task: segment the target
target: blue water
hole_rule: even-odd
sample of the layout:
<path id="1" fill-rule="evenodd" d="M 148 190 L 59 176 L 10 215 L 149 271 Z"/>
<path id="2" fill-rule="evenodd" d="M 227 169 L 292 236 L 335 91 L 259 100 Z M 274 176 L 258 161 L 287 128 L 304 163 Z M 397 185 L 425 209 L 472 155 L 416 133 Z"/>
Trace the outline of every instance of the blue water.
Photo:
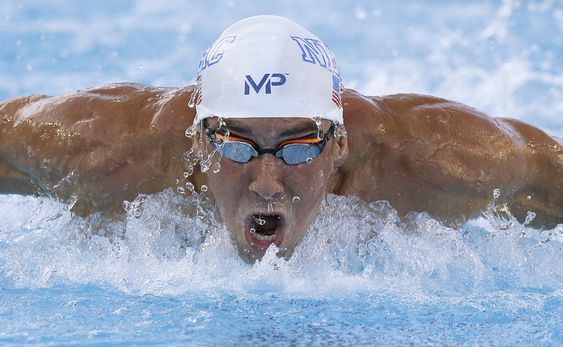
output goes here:
<path id="1" fill-rule="evenodd" d="M 447 228 L 424 214 L 415 214 L 400 222 L 391 206 L 383 202 L 367 204 L 353 198 L 329 196 L 319 217 L 290 261 L 280 260 L 272 249 L 260 263 L 250 266 L 240 260 L 223 227 L 207 215 L 183 213 L 192 204 L 170 190 L 139 199 L 139 208 L 129 211 L 123 221 L 109 222 L 99 216 L 83 219 L 70 215 L 69 206 L 47 199 L 11 196 L 0 199 L 0 209 L 10 214 L 0 222 L 0 343 L 74 343 L 233 345 L 241 343 L 263 345 L 377 345 L 432 344 L 557 345 L 563 342 L 563 224 L 552 230 L 533 230 L 505 215 L 501 219 L 493 207 L 481 217 L 471 220 L 458 229 Z"/>
<path id="2" fill-rule="evenodd" d="M 168 190 L 160 194 L 141 198 L 139 210 L 124 212 L 123 220 L 111 221 L 95 215 L 85 220 L 72 215 L 66 205 L 47 198 L 0 196 L 0 344 L 128 344 L 205 345 L 563 345 L 563 224 L 549 230 L 534 230 L 495 210 L 491 192 L 491 210 L 452 230 L 421 213 L 400 221 L 392 208 L 383 203 L 367 204 L 351 198 L 329 197 L 309 234 L 290 261 L 279 260 L 270 252 L 262 262 L 250 267 L 239 259 L 223 228 L 210 213 L 197 217 L 188 201 Z M 184 1 L 50 1 L 4 1 L 0 3 L 0 99 L 29 94 L 60 94 L 105 83 L 128 81 L 164 86 L 181 86 L 192 82 L 200 53 L 227 25 L 245 16 L 262 13 L 280 14 L 292 18 L 325 39 L 339 58 L 345 84 L 371 95 L 416 91 L 458 100 L 494 115 L 517 117 L 563 137 L 563 2 L 559 1 L 426 1 L 394 3 L 379 1 L 242 2 L 233 0 L 191 4 Z"/>

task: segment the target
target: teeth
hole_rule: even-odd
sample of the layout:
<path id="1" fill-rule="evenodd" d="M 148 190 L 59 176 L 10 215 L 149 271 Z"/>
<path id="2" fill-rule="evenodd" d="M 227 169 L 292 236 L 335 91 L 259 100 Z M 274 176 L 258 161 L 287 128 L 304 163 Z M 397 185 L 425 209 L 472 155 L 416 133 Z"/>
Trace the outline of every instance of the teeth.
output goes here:
<path id="1" fill-rule="evenodd" d="M 251 234 L 254 239 L 262 241 L 274 241 L 276 238 L 276 233 L 275 233 L 271 235 L 264 235 L 254 232 L 253 233 L 251 229 Z"/>

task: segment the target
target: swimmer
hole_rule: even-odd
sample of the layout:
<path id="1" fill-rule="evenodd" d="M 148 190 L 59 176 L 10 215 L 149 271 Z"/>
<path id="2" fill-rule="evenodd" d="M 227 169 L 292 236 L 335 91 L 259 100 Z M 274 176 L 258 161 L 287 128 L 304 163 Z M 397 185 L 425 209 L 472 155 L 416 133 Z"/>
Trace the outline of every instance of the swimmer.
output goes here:
<path id="1" fill-rule="evenodd" d="M 423 210 L 445 223 L 459 223 L 486 210 L 496 187 L 502 191 L 501 197 L 515 216 L 523 221 L 528 210 L 536 213 L 535 225 L 548 226 L 563 223 L 563 155 L 560 141 L 534 127 L 513 119 L 492 118 L 468 106 L 436 97 L 408 94 L 371 97 L 343 87 L 335 56 L 323 41 L 294 22 L 278 16 L 256 16 L 239 21 L 226 29 L 201 58 L 196 85 L 177 89 L 152 87 L 135 84 L 117 84 L 89 89 L 59 97 L 27 96 L 0 102 L 0 193 L 33 194 L 50 194 L 64 200 L 76 200 L 72 210 L 81 216 L 100 211 L 109 215 L 123 214 L 123 200 L 133 200 L 139 193 L 150 194 L 188 182 L 205 193 L 216 207 L 242 257 L 249 260 L 260 259 L 271 244 L 278 245 L 280 257 L 289 257 L 317 215 L 325 194 L 354 195 L 366 201 L 388 200 L 401 215 Z M 194 161 L 199 161 L 199 170 L 192 167 Z"/>

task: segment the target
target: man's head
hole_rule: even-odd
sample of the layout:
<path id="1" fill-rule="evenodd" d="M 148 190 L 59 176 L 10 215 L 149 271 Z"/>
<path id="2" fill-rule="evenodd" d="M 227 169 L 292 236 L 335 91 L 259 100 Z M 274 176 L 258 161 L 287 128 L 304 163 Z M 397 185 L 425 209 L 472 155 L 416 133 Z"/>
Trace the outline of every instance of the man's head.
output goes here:
<path id="1" fill-rule="evenodd" d="M 214 161 L 220 161 L 221 169 L 209 175 L 209 192 L 242 256 L 248 259 L 260 259 L 270 244 L 276 244 L 281 250 L 280 255 L 288 257 L 304 235 L 318 212 L 322 199 L 330 190 L 331 180 L 348 153 L 346 138 L 340 135 L 343 130 L 343 116 L 341 101 L 341 79 L 334 55 L 324 43 L 314 35 L 290 20 L 274 16 L 256 16 L 237 22 L 223 32 L 216 42 L 205 52 L 200 62 L 197 91 L 193 94 L 191 103 L 196 105 L 196 118 L 194 122 L 202 130 L 195 139 L 206 153 L 216 153 Z"/>

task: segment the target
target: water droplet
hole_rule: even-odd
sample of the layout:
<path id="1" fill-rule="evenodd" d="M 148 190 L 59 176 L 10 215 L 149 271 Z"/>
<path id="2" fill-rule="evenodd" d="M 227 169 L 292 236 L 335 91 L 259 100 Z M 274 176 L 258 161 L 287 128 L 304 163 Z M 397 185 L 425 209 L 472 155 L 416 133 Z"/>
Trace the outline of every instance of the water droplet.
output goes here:
<path id="1" fill-rule="evenodd" d="M 501 194 L 501 190 L 499 188 L 495 188 L 493 191 L 493 199 L 495 200 L 499 198 Z"/>
<path id="2" fill-rule="evenodd" d="M 217 162 L 214 164 L 213 173 L 218 173 L 220 171 L 221 167 L 221 166 L 220 162 Z"/>
<path id="3" fill-rule="evenodd" d="M 185 193 L 185 189 L 182 187 L 177 187 L 177 191 L 179 194 L 183 194 Z"/>
<path id="4" fill-rule="evenodd" d="M 312 163 L 313 160 L 314 159 L 310 157 L 306 159 L 306 163 Z"/>
<path id="5" fill-rule="evenodd" d="M 301 198 L 298 196 L 294 196 L 292 199 L 292 203 L 294 203 L 295 204 L 300 202 Z"/>
<path id="6" fill-rule="evenodd" d="M 256 234 L 256 229 L 255 228 L 251 228 L 250 231 L 250 233 L 254 234 L 255 232 Z"/>
<path id="7" fill-rule="evenodd" d="M 206 185 L 202 185 L 201 187 L 201 191 L 203 192 L 207 192 L 208 190 L 208 186 Z"/>
<path id="8" fill-rule="evenodd" d="M 201 75 L 198 75 L 196 79 L 196 86 L 192 93 L 188 102 L 188 107 L 190 108 L 194 108 L 196 104 L 198 104 L 201 98 L 201 87 L 202 89 L 201 82 Z"/>
<path id="9" fill-rule="evenodd" d="M 531 196 L 529 194 L 526 198 L 527 200 L 531 200 Z"/>
<path id="10" fill-rule="evenodd" d="M 184 180 L 185 179 L 187 179 L 190 175 L 187 171 L 183 173 Z"/>
<path id="11" fill-rule="evenodd" d="M 269 201 L 268 204 L 267 208 L 268 212 L 268 213 L 272 213 L 273 211 L 273 205 L 272 201 Z"/>
<path id="12" fill-rule="evenodd" d="M 266 222 L 265 218 L 264 220 L 260 215 L 257 219 L 256 217 L 255 220 L 259 225 L 264 225 Z"/>
<path id="13" fill-rule="evenodd" d="M 531 211 L 527 211 L 527 214 L 524 223 L 524 225 L 527 225 L 531 223 L 536 216 L 536 213 L 535 213 Z"/>
<path id="14" fill-rule="evenodd" d="M 343 137 L 347 136 L 347 133 L 345 129 L 342 125 L 338 124 L 336 124 L 335 137 Z"/>
<path id="15" fill-rule="evenodd" d="M 188 127 L 185 132 L 185 136 L 188 138 L 192 138 L 195 135 L 196 131 L 197 130 L 195 125 L 191 125 L 193 126 Z M 192 153 L 193 151 L 193 149 L 189 151 L 190 153 L 188 155 Z"/>
<path id="16" fill-rule="evenodd" d="M 320 117 L 316 116 L 312 118 L 315 123 L 317 127 L 317 137 L 318 139 L 322 139 L 322 121 Z"/>
<path id="17" fill-rule="evenodd" d="M 193 193 L 195 188 L 193 184 L 194 183 L 188 182 L 185 185 L 185 187 Z"/>
<path id="18" fill-rule="evenodd" d="M 193 109 L 195 105 L 195 96 L 196 92 L 194 91 L 188 102 L 188 107 Z M 190 136 L 188 136 L 186 132 L 186 136 L 188 137 L 192 137 Z"/>

